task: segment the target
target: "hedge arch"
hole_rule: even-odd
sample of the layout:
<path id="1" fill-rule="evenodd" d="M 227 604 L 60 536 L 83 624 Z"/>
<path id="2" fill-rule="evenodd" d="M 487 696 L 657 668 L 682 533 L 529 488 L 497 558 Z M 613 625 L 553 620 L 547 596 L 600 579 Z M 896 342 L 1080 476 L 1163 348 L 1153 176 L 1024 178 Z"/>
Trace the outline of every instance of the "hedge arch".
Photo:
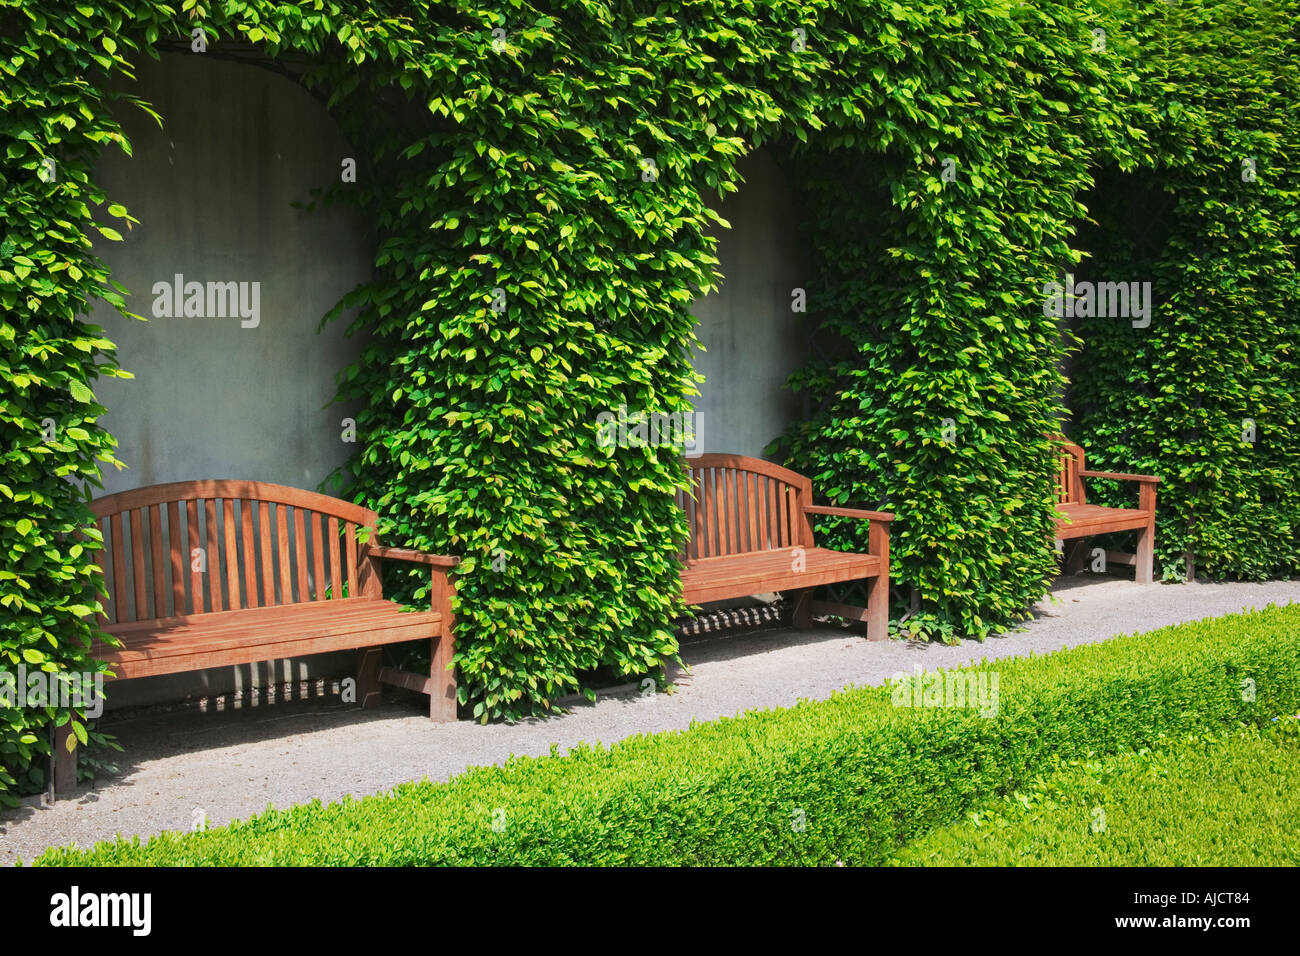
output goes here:
<path id="1" fill-rule="evenodd" d="M 1141 181 L 1119 182 L 1097 214 L 1095 269 L 1117 276 L 1137 270 L 1156 284 L 1157 304 L 1151 327 L 1140 332 L 1105 319 L 1086 320 L 1073 402 L 1079 436 L 1095 454 L 1096 467 L 1156 471 L 1168 477 L 1162 487 L 1156 556 L 1166 579 L 1182 579 L 1189 570 L 1201 577 L 1251 579 L 1295 575 L 1300 569 L 1300 287 L 1295 268 L 1300 239 L 1300 122 L 1300 43 L 1294 2 L 1241 10 L 1231 3 L 1150 4 L 1129 15 L 1129 29 L 1139 48 L 1160 50 L 1160 56 L 1131 58 L 1147 100 L 1159 169 Z M 1158 244 L 1135 249 L 1123 208 L 1136 200 L 1163 213 Z M 1155 189 L 1164 193 L 1163 203 L 1141 199 Z"/>
<path id="2" fill-rule="evenodd" d="M 927 3 L 727 0 L 405 5 L 186 1 L 180 6 L 40 2 L 0 11 L 0 138 L 6 149 L 2 214 L 12 226 L 0 258 L 4 376 L 1 605 L 6 617 L 0 655 L 55 670 L 85 669 L 97 594 L 88 547 L 67 537 L 90 524 L 84 495 L 68 478 L 94 482 L 113 451 L 91 388 L 97 376 L 118 374 L 111 344 L 78 318 L 97 297 L 125 309 L 87 234 L 117 235 L 102 217 L 130 218 L 92 183 L 94 158 L 106 142 L 130 150 L 111 118 L 104 79 L 153 47 L 203 30 L 212 49 L 237 38 L 271 60 L 307 59 L 299 79 L 324 98 L 349 139 L 368 148 L 357 183 L 338 192 L 368 207 L 380 230 L 373 281 L 344 298 L 371 344 L 340 382 L 340 396 L 363 399 L 358 454 L 339 479 L 384 519 L 388 541 L 466 555 L 459 581 L 461 693 L 467 711 L 484 720 L 541 711 L 598 667 L 629 675 L 652 672 L 678 652 L 670 624 L 680 605 L 674 542 L 686 531 L 671 498 L 683 476 L 671 448 L 599 448 L 595 417 L 607 409 L 684 410 L 691 387 L 692 299 L 719 280 L 705 192 L 736 190 L 738 157 L 774 138 L 799 144 L 819 265 L 810 282 L 810 316 L 851 343 L 851 359 L 802 376 L 825 410 L 789 438 L 789 447 L 839 501 L 887 502 L 899 512 L 894 547 L 905 582 L 918 587 L 934 625 L 979 635 L 1022 614 L 1052 573 L 1050 476 L 1061 345 L 1037 290 L 1067 261 L 1077 200 L 1102 158 L 1122 170 L 1150 160 L 1144 120 L 1155 122 L 1130 51 L 1093 33 L 1126 16 L 1104 4 Z M 23 772 L 46 745 L 36 730 L 56 714 L 0 709 L 0 760 Z M 889 223 L 874 245 L 853 230 L 864 211 Z M 853 179 L 864 163 L 881 174 L 879 191 Z M 58 166 L 54 183 L 38 175 L 48 157 Z M 418 602 L 423 588 L 411 577 L 404 593 Z"/>

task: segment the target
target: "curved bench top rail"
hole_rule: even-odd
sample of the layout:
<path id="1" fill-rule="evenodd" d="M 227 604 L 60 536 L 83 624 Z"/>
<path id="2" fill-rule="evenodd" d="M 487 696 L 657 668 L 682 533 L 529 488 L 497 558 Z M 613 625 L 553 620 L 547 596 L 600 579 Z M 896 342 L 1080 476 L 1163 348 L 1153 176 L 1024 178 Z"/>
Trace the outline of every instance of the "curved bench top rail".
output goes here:
<path id="1" fill-rule="evenodd" d="M 793 486 L 808 493 L 811 489 L 811 479 L 794 471 L 761 459 L 736 454 L 720 453 L 710 453 L 684 459 L 692 472 L 718 468 L 745 471 L 766 476 Z"/>
<path id="2" fill-rule="evenodd" d="M 160 484 L 121 492 L 95 499 L 91 503 L 92 512 L 100 519 L 125 512 L 167 503 L 192 500 L 251 500 L 285 505 L 336 517 L 345 521 L 373 527 L 378 519 L 376 513 L 353 503 L 323 494 L 271 483 L 245 480 L 200 480 Z"/>

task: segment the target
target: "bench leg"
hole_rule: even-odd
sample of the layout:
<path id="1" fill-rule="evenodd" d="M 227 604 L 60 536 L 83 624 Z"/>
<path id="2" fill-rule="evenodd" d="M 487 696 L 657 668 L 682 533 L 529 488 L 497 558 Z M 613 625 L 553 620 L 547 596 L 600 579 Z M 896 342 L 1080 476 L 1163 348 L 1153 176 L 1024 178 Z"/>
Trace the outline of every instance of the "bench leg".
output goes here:
<path id="1" fill-rule="evenodd" d="M 435 568 L 432 573 L 432 597 L 431 608 L 442 615 L 441 635 L 431 640 L 430 705 L 430 719 L 441 722 L 455 722 L 457 718 L 457 692 L 454 668 L 451 667 L 454 651 L 455 617 L 453 607 L 454 587 L 449 580 L 445 571 Z"/>
<path id="2" fill-rule="evenodd" d="M 793 609 L 792 626 L 796 629 L 805 629 L 811 626 L 812 612 L 812 589 L 801 589 L 793 593 Z"/>
<path id="3" fill-rule="evenodd" d="M 890 581 L 887 569 L 868 582 L 867 625 L 867 636 L 869 641 L 883 641 L 889 638 L 889 623 Z"/>
<path id="4" fill-rule="evenodd" d="M 381 683 L 379 677 L 382 660 L 382 647 L 377 647 L 361 648 L 357 654 L 357 696 L 362 710 L 381 703 Z"/>
<path id="5" fill-rule="evenodd" d="M 1154 540 L 1154 523 L 1138 531 L 1135 573 L 1135 582 L 1141 584 L 1149 584 L 1153 582 Z"/>
<path id="6" fill-rule="evenodd" d="M 78 750 L 75 746 L 70 753 L 68 749 L 68 741 L 73 738 L 71 720 L 62 726 L 54 727 L 52 746 L 52 788 L 55 799 L 61 794 L 71 793 L 75 789 L 77 780 Z"/>
<path id="7" fill-rule="evenodd" d="M 1065 575 L 1077 575 L 1083 571 L 1086 538 L 1066 540 L 1064 547 L 1066 556 L 1063 570 Z"/>
<path id="8" fill-rule="evenodd" d="M 449 634 L 431 640 L 431 668 L 430 719 L 440 722 L 454 722 L 457 718 L 456 684 L 454 670 L 448 669 L 454 650 L 453 642 Z"/>

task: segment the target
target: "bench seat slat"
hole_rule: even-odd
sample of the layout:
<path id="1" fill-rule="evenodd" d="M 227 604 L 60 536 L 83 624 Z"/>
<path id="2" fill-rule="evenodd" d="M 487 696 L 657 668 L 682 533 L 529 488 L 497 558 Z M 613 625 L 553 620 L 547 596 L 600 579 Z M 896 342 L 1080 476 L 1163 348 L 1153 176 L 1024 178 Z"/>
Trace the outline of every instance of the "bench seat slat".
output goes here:
<path id="1" fill-rule="evenodd" d="M 197 650 L 187 645 L 185 653 L 169 655 L 158 654 L 126 661 L 109 660 L 113 672 L 118 678 L 129 679 L 187 672 L 209 668 L 244 665 L 357 648 L 359 632 L 325 635 L 313 632 L 304 632 L 298 636 L 271 643 L 250 644 L 246 641 L 238 641 L 227 646 L 206 650 Z M 384 627 L 369 627 L 364 632 L 365 645 L 369 647 L 415 640 L 439 639 L 441 621 L 422 625 L 394 622 Z"/>
<path id="2" fill-rule="evenodd" d="M 150 622 L 154 627 L 115 627 L 108 629 L 124 646 L 95 645 L 94 656 L 125 667 L 124 677 L 147 676 L 135 666 L 172 657 L 179 670 L 296 656 L 285 652 L 280 645 L 313 643 L 311 649 L 295 651 L 297 655 L 319 653 L 333 649 L 358 647 L 357 635 L 364 635 L 365 646 L 435 636 L 441 629 L 442 615 L 434 611 L 408 612 L 392 601 L 359 599 L 337 603 L 352 607 L 323 609 L 314 604 L 251 609 Z M 182 658 L 205 657 L 210 663 L 180 665 Z"/>
<path id="3" fill-rule="evenodd" d="M 1057 535 L 1065 539 L 1146 527 L 1151 522 L 1151 515 L 1145 511 L 1090 505 L 1067 504 L 1058 506 L 1057 510 L 1062 519 L 1058 521 Z"/>
<path id="4" fill-rule="evenodd" d="M 806 548 L 803 555 L 804 571 L 794 571 L 795 558 L 793 549 L 758 552 L 698 560 L 684 568 L 681 575 L 685 601 L 690 604 L 744 597 L 757 593 L 809 588 L 824 584 L 852 581 L 877 575 L 881 569 L 881 559 L 875 555 L 840 552 L 819 548 Z"/>
<path id="5" fill-rule="evenodd" d="M 364 632 L 325 636 L 307 636 L 277 644 L 252 645 L 241 643 L 222 650 L 165 657 L 114 664 L 113 673 L 121 680 L 188 672 L 205 669 L 261 663 L 271 660 L 284 660 L 337 651 L 356 650 L 361 636 L 367 647 L 420 640 L 446 641 L 446 636 L 439 637 L 440 623 L 426 627 L 396 626 L 385 629 L 369 629 Z M 444 716 L 436 719 L 451 720 L 453 716 Z M 449 679 L 440 674 L 439 678 L 445 682 Z"/>
<path id="6" fill-rule="evenodd" d="M 181 626 L 218 623 L 238 627 L 262 618 L 247 616 L 247 612 L 257 611 L 268 620 L 275 620 L 278 616 L 295 615 L 303 619 L 353 616 L 374 610 L 376 604 L 390 603 L 381 599 L 357 598 L 327 603 L 323 608 L 314 603 L 306 605 L 284 605 L 235 611 L 206 612 L 169 618 L 124 622 L 110 625 L 103 629 L 108 633 L 117 636 L 139 632 L 157 631 Z"/>
<path id="7" fill-rule="evenodd" d="M 408 640 L 432 636 L 439 631 L 441 615 L 431 611 L 406 613 L 394 608 L 387 614 L 336 619 L 258 624 L 256 630 L 219 628 L 209 629 L 201 625 L 191 625 L 158 632 L 138 632 L 117 636 L 124 646 L 118 647 L 104 646 L 97 656 L 114 663 L 159 657 L 184 656 L 222 650 L 237 646 L 260 646 L 321 637 L 348 637 L 352 642 L 349 647 L 358 648 L 358 635 L 366 635 L 362 645 L 367 646 L 380 642 L 370 640 L 370 633 L 397 628 L 409 633 Z M 271 658 L 255 656 L 249 660 L 265 660 Z M 290 656 L 272 653 L 271 657 Z"/>

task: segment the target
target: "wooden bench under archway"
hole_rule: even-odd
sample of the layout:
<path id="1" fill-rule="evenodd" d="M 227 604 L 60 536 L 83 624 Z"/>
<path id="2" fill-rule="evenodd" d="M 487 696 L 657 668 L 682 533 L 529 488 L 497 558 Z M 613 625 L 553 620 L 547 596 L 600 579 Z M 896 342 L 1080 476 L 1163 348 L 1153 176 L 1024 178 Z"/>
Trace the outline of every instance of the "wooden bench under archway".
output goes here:
<path id="1" fill-rule="evenodd" d="M 686 511 L 691 533 L 681 552 L 683 600 L 694 605 L 770 592 L 786 592 L 794 595 L 794 626 L 807 627 L 813 614 L 830 614 L 867 624 L 867 638 L 880 641 L 888 637 L 889 591 L 889 526 L 894 514 L 851 508 L 814 505 L 810 478 L 761 459 L 731 454 L 707 454 L 685 460 L 690 472 L 690 490 L 677 493 L 678 504 Z M 847 553 L 815 546 L 812 517 L 818 515 L 839 516 L 869 521 L 868 553 Z M 868 580 L 867 608 L 812 601 L 814 587 L 857 580 Z"/>
<path id="2" fill-rule="evenodd" d="M 1082 447 L 1058 436 L 1060 455 L 1057 477 L 1057 537 L 1064 541 L 1113 532 L 1129 530 L 1138 531 L 1136 554 L 1111 551 L 1104 552 L 1108 563 L 1134 566 L 1136 583 L 1151 583 L 1153 579 L 1155 520 L 1158 477 L 1149 475 L 1091 471 L 1087 469 L 1085 452 Z M 1108 507 L 1087 503 L 1084 478 L 1093 478 L 1135 482 L 1139 484 L 1138 505 L 1137 509 Z M 1066 571 L 1077 571 L 1082 563 L 1077 549 L 1074 556 L 1067 559 Z"/>
<path id="3" fill-rule="evenodd" d="M 453 652 L 452 587 L 447 574 L 458 558 L 382 546 L 374 535 L 377 513 L 352 503 L 318 493 L 256 481 L 210 480 L 162 484 L 105 496 L 91 503 L 105 543 L 99 562 L 110 595 L 97 626 L 116 643 L 97 641 L 91 657 L 110 663 L 112 679 L 128 679 L 276 660 L 340 650 L 357 649 L 357 700 L 364 708 L 378 702 L 381 682 L 429 694 L 432 720 L 456 720 L 456 682 L 450 666 Z M 379 562 L 397 560 L 427 565 L 432 577 L 432 608 L 412 613 L 383 597 Z M 382 645 L 425 639 L 431 642 L 432 664 L 428 676 L 382 667 Z M 56 750 L 56 791 L 75 784 L 75 754 L 66 754 L 66 723 Z"/>

